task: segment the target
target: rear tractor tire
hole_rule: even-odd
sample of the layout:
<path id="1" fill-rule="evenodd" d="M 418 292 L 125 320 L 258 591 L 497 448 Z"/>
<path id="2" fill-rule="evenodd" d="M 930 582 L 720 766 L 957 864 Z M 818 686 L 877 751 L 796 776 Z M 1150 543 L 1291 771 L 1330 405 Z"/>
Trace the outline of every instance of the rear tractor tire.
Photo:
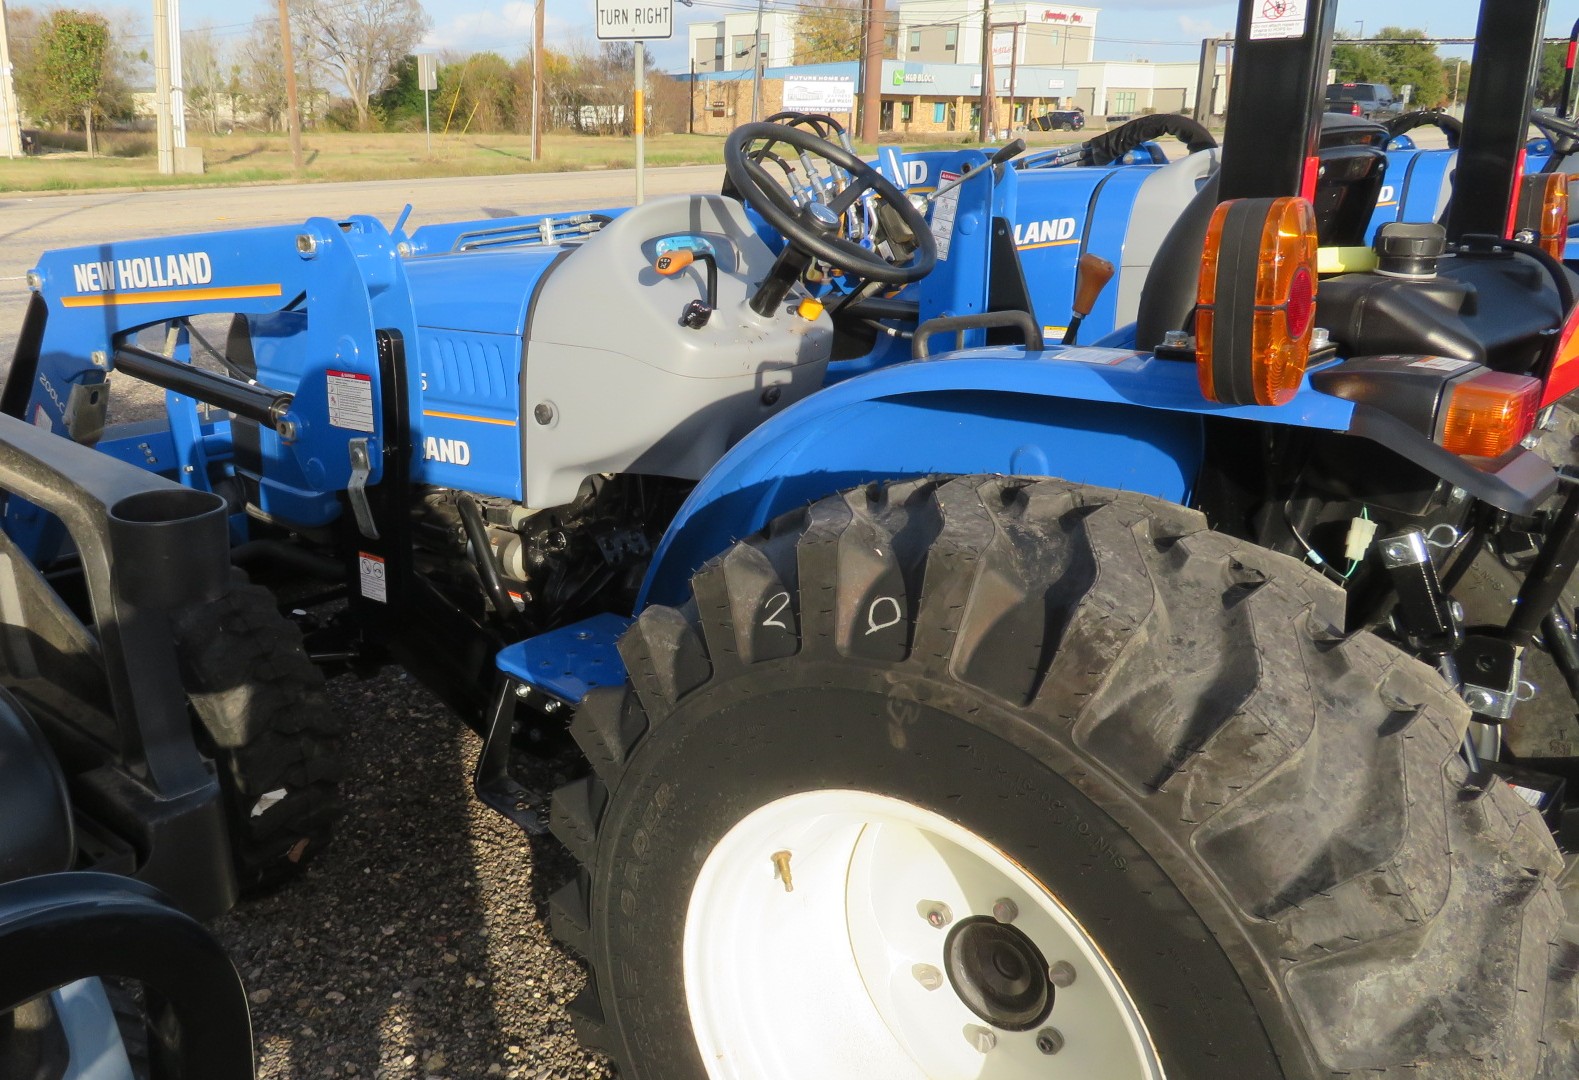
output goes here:
<path id="1" fill-rule="evenodd" d="M 553 930 L 589 961 L 588 985 L 573 1006 L 583 1040 L 612 1057 L 627 1080 L 948 1080 L 1070 1076 L 1130 1080 L 1353 1076 L 1572 1078 L 1577 1073 L 1574 945 L 1562 945 L 1561 858 L 1540 818 L 1502 785 L 1471 783 L 1456 750 L 1469 715 L 1433 672 L 1368 634 L 1342 635 L 1342 594 L 1296 561 L 1207 530 L 1200 514 L 1152 499 L 1049 481 L 981 477 L 908 482 L 847 492 L 780 519 L 699 571 L 685 609 L 650 608 L 620 643 L 631 683 L 591 694 L 572 727 L 594 770 L 555 793 L 552 828 L 581 863 L 581 874 L 553 898 Z"/>
<path id="2" fill-rule="evenodd" d="M 339 783 L 343 770 L 340 746 L 341 722 L 323 697 L 323 677 L 304 652 L 299 630 L 280 614 L 270 591 L 239 579 L 223 599 L 185 614 L 176 629 L 183 680 L 198 724 L 199 746 L 216 764 L 227 821 L 235 870 L 242 895 L 264 893 L 295 877 L 326 846 L 341 811 Z"/>

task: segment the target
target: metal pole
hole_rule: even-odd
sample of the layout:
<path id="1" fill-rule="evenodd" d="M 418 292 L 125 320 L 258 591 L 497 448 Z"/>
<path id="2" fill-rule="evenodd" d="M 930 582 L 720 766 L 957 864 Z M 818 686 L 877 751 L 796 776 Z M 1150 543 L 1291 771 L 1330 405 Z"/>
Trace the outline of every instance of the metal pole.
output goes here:
<path id="1" fill-rule="evenodd" d="M 979 113 L 978 138 L 983 144 L 990 141 L 992 103 L 993 99 L 991 49 L 990 0 L 982 0 L 981 32 L 982 36 L 981 59 L 982 74 Z"/>
<path id="2" fill-rule="evenodd" d="M 19 109 L 14 89 L 5 7 L 5 0 L 0 0 L 0 118 L 3 122 L 3 127 L 0 131 L 0 145 L 9 159 L 22 155 Z"/>
<path id="3" fill-rule="evenodd" d="M 287 106 L 286 124 L 291 146 L 293 169 L 296 174 L 304 172 L 304 160 L 301 135 L 301 123 L 294 58 L 294 48 L 288 4 L 288 0 L 278 0 L 282 55 L 286 86 Z"/>
<path id="4" fill-rule="evenodd" d="M 644 202 L 644 76 L 645 54 L 644 42 L 638 40 L 634 44 L 634 111 L 635 161 L 635 201 L 638 206 Z"/>
<path id="5" fill-rule="evenodd" d="M 545 0 L 537 0 L 534 17 L 533 74 L 532 105 L 532 138 L 531 161 L 536 162 L 540 161 L 542 156 L 540 110 L 540 105 L 542 98 L 544 38 Z"/>
<path id="6" fill-rule="evenodd" d="M 431 122 L 430 99 L 430 91 L 424 86 L 426 148 L 428 156 L 431 156 Z"/>
<path id="7" fill-rule="evenodd" d="M 1011 135 L 1015 119 L 1017 84 L 1017 68 L 1018 34 L 1021 23 L 1017 22 L 1012 24 L 1011 57 L 1009 83 L 1009 119 L 1007 127 L 1011 130 L 1005 136 Z"/>
<path id="8" fill-rule="evenodd" d="M 752 53 L 753 59 L 753 74 L 751 120 L 754 124 L 758 120 L 761 83 L 762 65 L 761 45 L 763 10 L 765 0 L 758 0 L 756 15 L 755 35 Z"/>
<path id="9" fill-rule="evenodd" d="M 158 172 L 166 175 L 174 173 L 174 151 L 171 106 L 170 35 L 167 0 L 153 0 L 153 19 L 155 91 Z"/>
<path id="10" fill-rule="evenodd" d="M 180 19 L 180 0 L 166 0 L 168 8 L 170 51 L 171 89 L 170 105 L 173 131 L 173 146 L 178 149 L 187 147 L 186 116 Z M 217 122 L 217 104 L 211 100 L 210 107 Z"/>
<path id="11" fill-rule="evenodd" d="M 1572 29 L 1565 57 L 1565 70 L 1558 105 L 1558 117 L 1565 119 L 1573 119 L 1573 97 L 1574 73 L 1576 54 L 1579 50 L 1579 21 L 1576 21 Z"/>
<path id="12" fill-rule="evenodd" d="M 688 103 L 688 134 L 694 134 L 696 70 L 694 56 L 690 61 L 690 81 L 688 87 L 689 98 Z"/>

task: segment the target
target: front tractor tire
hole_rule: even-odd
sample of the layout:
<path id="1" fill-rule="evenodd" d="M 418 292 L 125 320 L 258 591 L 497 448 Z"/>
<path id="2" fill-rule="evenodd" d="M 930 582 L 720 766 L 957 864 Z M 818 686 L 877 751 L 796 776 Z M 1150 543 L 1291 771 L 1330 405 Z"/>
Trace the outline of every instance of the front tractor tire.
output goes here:
<path id="1" fill-rule="evenodd" d="M 339 786 L 343 773 L 341 721 L 325 700 L 322 674 L 304 652 L 300 631 L 279 612 L 273 594 L 240 575 L 222 599 L 182 614 L 176 629 L 178 656 L 202 752 L 215 762 L 238 885 L 244 897 L 268 892 L 297 877 L 328 844 L 342 809 Z"/>
<path id="2" fill-rule="evenodd" d="M 1539 817 L 1503 786 L 1470 779 L 1456 751 L 1469 716 L 1435 673 L 1368 634 L 1343 635 L 1341 592 L 1295 561 L 1208 530 L 1200 514 L 1153 499 L 1054 482 L 978 477 L 908 482 L 847 492 L 780 519 L 699 571 L 686 609 L 649 608 L 621 644 L 631 683 L 590 695 L 572 727 L 594 770 L 555 793 L 552 824 L 582 870 L 553 900 L 553 930 L 589 961 L 588 984 L 574 1006 L 583 1040 L 612 1057 L 627 1080 L 993 1080 L 1027 1077 L 1204 1080 L 1381 1075 L 1427 1080 L 1577 1076 L 1574 944 L 1562 944 L 1561 859 Z"/>

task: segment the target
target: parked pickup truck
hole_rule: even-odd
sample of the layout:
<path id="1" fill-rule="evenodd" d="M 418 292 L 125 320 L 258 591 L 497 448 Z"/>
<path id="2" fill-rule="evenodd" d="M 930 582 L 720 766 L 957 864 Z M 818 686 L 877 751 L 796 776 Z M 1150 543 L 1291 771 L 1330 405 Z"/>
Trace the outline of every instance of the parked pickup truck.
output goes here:
<path id="1" fill-rule="evenodd" d="M 1386 120 L 1401 114 L 1404 108 L 1403 102 L 1394 95 L 1391 87 L 1382 83 L 1359 82 L 1328 84 L 1325 97 L 1325 111 L 1355 116 L 1373 120 Z"/>

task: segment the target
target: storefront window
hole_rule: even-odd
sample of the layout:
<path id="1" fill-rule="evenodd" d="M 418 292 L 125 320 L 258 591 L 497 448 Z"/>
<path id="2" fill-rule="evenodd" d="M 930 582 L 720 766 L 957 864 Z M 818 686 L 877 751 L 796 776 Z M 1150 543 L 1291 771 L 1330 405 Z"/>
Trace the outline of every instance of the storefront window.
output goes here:
<path id="1" fill-rule="evenodd" d="M 943 125 L 946 119 L 947 105 L 943 102 L 937 102 L 933 104 L 933 123 L 939 125 Z"/>
<path id="2" fill-rule="evenodd" d="M 913 120 L 913 102 L 906 101 L 901 103 L 900 110 L 900 117 L 901 121 L 908 124 Z"/>

